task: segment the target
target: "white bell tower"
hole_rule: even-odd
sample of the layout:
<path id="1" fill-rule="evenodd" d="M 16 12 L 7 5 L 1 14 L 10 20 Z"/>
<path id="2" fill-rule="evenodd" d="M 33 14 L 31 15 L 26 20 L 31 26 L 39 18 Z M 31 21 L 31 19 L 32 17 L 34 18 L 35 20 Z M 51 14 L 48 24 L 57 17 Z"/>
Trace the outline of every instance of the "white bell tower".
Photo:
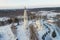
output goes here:
<path id="1" fill-rule="evenodd" d="M 28 19 L 26 7 L 24 9 L 24 28 L 25 30 L 28 24 Z"/>

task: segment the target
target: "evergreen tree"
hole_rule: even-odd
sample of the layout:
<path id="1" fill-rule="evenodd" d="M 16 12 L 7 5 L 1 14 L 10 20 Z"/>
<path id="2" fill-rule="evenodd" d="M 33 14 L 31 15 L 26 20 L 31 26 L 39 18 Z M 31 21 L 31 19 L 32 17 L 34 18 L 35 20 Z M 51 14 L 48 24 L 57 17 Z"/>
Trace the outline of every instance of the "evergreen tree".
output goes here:
<path id="1" fill-rule="evenodd" d="M 52 37 L 55 38 L 56 36 L 56 32 L 54 30 L 52 33 Z"/>

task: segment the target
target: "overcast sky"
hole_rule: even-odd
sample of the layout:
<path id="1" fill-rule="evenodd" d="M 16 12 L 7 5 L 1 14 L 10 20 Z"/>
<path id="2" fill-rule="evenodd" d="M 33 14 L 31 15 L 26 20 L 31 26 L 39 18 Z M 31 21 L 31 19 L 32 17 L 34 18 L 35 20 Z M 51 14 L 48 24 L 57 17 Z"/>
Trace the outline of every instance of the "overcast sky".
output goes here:
<path id="1" fill-rule="evenodd" d="M 26 5 L 27 8 L 31 8 L 42 7 L 60 7 L 60 0 L 0 0 L 0 9 L 10 9 L 14 8 L 12 9 L 19 8 L 24 8 Z"/>

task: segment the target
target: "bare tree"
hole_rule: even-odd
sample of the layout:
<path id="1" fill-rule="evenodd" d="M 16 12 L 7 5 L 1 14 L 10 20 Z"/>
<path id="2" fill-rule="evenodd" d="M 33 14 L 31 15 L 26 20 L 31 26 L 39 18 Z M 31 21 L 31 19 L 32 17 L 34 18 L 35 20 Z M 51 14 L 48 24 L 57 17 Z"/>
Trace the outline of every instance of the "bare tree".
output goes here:
<path id="1" fill-rule="evenodd" d="M 36 31 L 37 31 L 35 27 L 33 26 L 35 25 L 31 25 L 29 26 L 30 30 L 30 40 L 38 40 L 38 39 Z"/>

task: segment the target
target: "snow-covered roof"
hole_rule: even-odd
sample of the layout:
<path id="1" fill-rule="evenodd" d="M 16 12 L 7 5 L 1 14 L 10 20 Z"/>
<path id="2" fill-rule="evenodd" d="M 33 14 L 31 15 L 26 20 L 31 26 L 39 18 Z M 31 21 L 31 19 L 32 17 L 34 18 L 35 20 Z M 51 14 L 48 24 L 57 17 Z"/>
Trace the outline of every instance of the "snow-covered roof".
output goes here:
<path id="1" fill-rule="evenodd" d="M 60 13 L 50 12 L 51 13 L 47 14 L 48 18 L 49 16 L 54 17 L 57 15 L 60 15 Z"/>
<path id="2" fill-rule="evenodd" d="M 0 17 L 0 21 L 4 21 L 9 19 L 11 18 L 5 17 Z"/>

